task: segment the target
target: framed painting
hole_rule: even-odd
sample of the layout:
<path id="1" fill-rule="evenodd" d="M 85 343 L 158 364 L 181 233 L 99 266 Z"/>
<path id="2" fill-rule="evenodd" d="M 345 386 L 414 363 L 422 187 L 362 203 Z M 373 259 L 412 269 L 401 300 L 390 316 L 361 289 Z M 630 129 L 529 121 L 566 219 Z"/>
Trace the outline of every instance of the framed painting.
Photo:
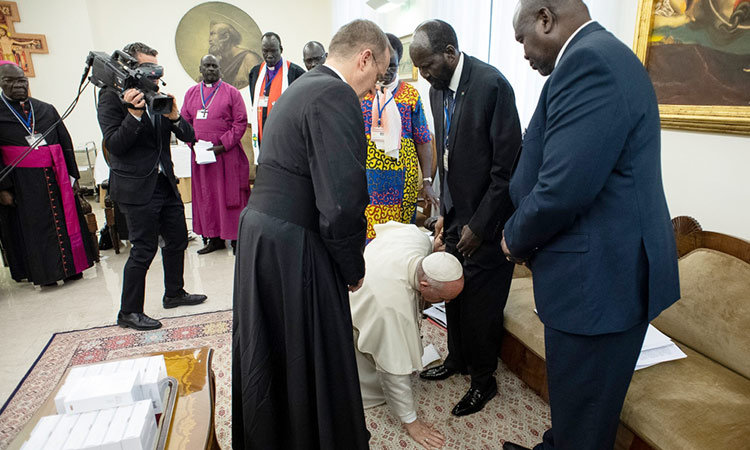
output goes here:
<path id="1" fill-rule="evenodd" d="M 408 81 L 416 81 L 418 78 L 418 70 L 414 65 L 409 54 L 409 48 L 412 40 L 413 34 L 407 35 L 399 38 L 403 45 L 403 56 L 399 64 L 398 75 L 401 80 Z"/>
<path id="2" fill-rule="evenodd" d="M 634 50 L 646 68 L 654 85 L 659 103 L 662 125 L 665 128 L 738 134 L 750 134 L 750 0 L 640 0 L 635 37 Z"/>

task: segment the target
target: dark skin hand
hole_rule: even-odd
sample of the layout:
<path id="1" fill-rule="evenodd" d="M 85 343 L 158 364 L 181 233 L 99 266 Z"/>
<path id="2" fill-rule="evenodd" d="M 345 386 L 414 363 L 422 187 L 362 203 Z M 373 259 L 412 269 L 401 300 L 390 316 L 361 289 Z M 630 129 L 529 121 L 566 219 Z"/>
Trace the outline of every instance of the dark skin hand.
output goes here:
<path id="1" fill-rule="evenodd" d="M 214 152 L 216 156 L 227 151 L 223 145 L 216 145 L 208 149 Z"/>
<path id="2" fill-rule="evenodd" d="M 0 190 L 0 205 L 7 206 L 13 206 L 14 202 L 14 200 L 13 196 L 11 192 L 6 190 Z"/>
<path id="3" fill-rule="evenodd" d="M 482 238 L 478 236 L 470 229 L 468 225 L 465 225 L 462 229 L 461 236 L 456 248 L 465 258 L 470 258 L 479 247 L 482 241 Z"/>

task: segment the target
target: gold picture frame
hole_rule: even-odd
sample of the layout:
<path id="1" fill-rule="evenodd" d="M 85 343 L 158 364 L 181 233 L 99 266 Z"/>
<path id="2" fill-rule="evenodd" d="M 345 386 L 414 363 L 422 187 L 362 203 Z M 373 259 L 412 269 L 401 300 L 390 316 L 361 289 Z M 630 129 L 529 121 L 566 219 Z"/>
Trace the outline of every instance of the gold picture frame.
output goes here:
<path id="1" fill-rule="evenodd" d="M 750 85 L 750 67 L 736 66 L 735 60 L 745 60 L 750 53 L 750 48 L 744 53 L 746 44 L 750 38 L 750 24 L 744 14 L 740 19 L 740 52 L 738 58 L 733 58 L 739 48 L 736 44 L 729 52 L 724 52 L 714 42 L 698 35 L 701 39 L 690 43 L 691 33 L 698 31 L 707 37 L 737 31 L 736 13 L 729 14 L 735 0 L 706 0 L 692 2 L 685 10 L 673 7 L 680 2 L 665 0 L 639 0 L 638 12 L 634 43 L 634 51 L 647 69 L 656 89 L 663 128 L 748 135 L 750 131 L 750 90 L 745 88 Z M 708 55 L 717 56 L 718 63 L 709 67 L 691 63 L 690 57 L 701 52 Z M 712 98 L 706 97 L 720 91 L 704 81 L 721 78 L 723 93 Z M 709 69 L 727 69 L 731 69 L 730 74 L 723 70 L 713 71 Z M 739 97 L 731 96 L 732 92 L 739 92 Z M 688 101 L 696 96 L 701 97 L 696 101 Z M 654 34 L 656 21 L 658 33 Z M 713 105 L 712 99 L 720 99 Z M 679 52 L 689 48 L 690 52 Z M 674 77 L 665 76 L 673 72 Z M 728 59 L 720 59 L 728 55 Z"/>
<path id="2" fill-rule="evenodd" d="M 399 63 L 398 74 L 400 80 L 407 81 L 417 81 L 419 73 L 418 68 L 415 67 L 409 55 L 409 48 L 413 37 L 413 33 L 399 38 L 403 46 L 403 55 L 401 60 Z"/>

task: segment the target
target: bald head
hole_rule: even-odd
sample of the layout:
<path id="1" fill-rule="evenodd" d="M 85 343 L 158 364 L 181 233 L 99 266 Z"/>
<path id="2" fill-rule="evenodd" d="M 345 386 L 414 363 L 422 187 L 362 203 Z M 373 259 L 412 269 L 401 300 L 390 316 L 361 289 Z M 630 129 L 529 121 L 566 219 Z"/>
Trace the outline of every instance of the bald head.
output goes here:
<path id="1" fill-rule="evenodd" d="M 525 57 L 533 69 L 539 71 L 543 75 L 548 75 L 553 71 L 558 54 L 567 40 L 577 29 L 591 18 L 586 5 L 580 0 L 519 0 L 513 20 L 516 40 L 524 46 Z"/>
<path id="2" fill-rule="evenodd" d="M 8 98 L 15 101 L 25 101 L 28 97 L 28 80 L 23 70 L 18 66 L 14 64 L 4 64 L 0 66 L 0 87 L 4 95 Z"/>
<path id="3" fill-rule="evenodd" d="M 308 71 L 321 64 L 325 63 L 328 54 L 325 51 L 323 44 L 317 41 L 309 41 L 303 48 L 303 61 Z"/>

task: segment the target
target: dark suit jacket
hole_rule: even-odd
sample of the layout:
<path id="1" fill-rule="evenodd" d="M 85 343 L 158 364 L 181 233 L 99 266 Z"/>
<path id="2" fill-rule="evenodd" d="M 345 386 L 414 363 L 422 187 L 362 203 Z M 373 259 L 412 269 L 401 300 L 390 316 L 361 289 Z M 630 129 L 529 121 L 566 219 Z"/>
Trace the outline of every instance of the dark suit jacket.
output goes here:
<path id="1" fill-rule="evenodd" d="M 545 85 L 524 139 L 523 150 L 511 182 L 511 195 L 517 210 L 505 226 L 506 241 L 513 256 L 530 257 L 536 304 L 540 318 L 546 326 L 569 333 L 592 335 L 623 331 L 652 318 L 679 298 L 676 245 L 662 184 L 660 148 L 660 124 L 657 100 L 647 72 L 632 51 L 596 22 L 583 28 L 571 42 Z"/>
<path id="2" fill-rule="evenodd" d="M 489 244 L 499 242 L 504 223 L 514 210 L 507 191 L 514 160 L 520 148 L 521 136 L 519 121 L 512 87 L 497 69 L 473 57 L 464 54 L 464 64 L 455 98 L 456 100 L 448 141 L 449 155 L 449 172 L 447 180 L 455 211 L 455 220 L 460 227 L 468 224 L 471 230 Z M 437 145 L 439 175 L 444 187 L 446 180 L 443 162 L 444 144 L 444 92 L 430 88 L 430 100 L 435 126 L 435 141 Z M 498 257 L 496 244 L 493 258 Z M 442 187 L 441 196 L 446 190 Z"/>
<path id="3" fill-rule="evenodd" d="M 192 142 L 195 138 L 192 126 L 182 118 L 176 125 L 160 114 L 155 117 L 155 127 L 145 112 L 140 122 L 130 114 L 116 91 L 110 88 L 105 88 L 100 92 L 98 108 L 98 119 L 108 153 L 108 160 L 111 170 L 109 181 L 111 198 L 116 202 L 141 205 L 148 203 L 151 199 L 157 182 L 159 161 L 163 165 L 165 176 L 169 179 L 178 198 L 180 198 L 171 158 L 170 136 L 173 131 L 177 138 L 186 142 Z"/>
<path id="4" fill-rule="evenodd" d="M 258 79 L 261 63 L 252 68 L 249 74 L 249 88 L 251 100 L 254 101 L 255 85 Z M 288 84 L 292 85 L 292 82 L 301 76 L 306 73 L 304 69 L 290 61 L 290 66 L 287 74 Z"/>

